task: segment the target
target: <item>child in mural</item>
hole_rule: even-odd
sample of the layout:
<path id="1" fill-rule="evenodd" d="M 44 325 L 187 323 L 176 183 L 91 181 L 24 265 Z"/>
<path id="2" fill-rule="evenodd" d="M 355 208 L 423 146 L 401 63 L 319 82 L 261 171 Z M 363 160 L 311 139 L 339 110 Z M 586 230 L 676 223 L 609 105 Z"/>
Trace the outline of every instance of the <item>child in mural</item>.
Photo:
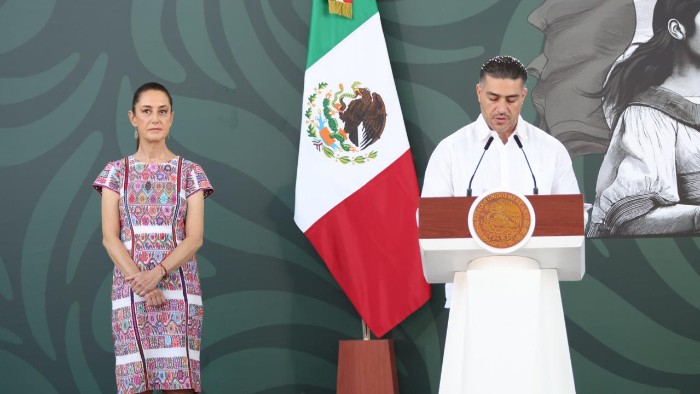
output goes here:
<path id="1" fill-rule="evenodd" d="M 604 107 L 612 126 L 612 137 L 598 175 L 595 200 L 588 237 L 695 234 L 700 230 L 700 118 L 700 14 L 700 0 L 659 0 L 653 8 L 652 26 L 653 35 L 613 68 L 603 88 Z"/>

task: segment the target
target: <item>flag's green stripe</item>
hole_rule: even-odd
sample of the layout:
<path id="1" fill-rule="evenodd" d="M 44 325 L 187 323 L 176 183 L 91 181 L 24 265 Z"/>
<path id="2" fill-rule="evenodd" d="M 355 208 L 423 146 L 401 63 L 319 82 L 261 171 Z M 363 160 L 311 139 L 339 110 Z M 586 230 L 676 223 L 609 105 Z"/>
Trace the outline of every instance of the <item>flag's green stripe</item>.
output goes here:
<path id="1" fill-rule="evenodd" d="M 377 6 L 375 0 L 353 0 L 352 19 L 346 18 L 342 16 L 328 14 L 328 0 L 313 0 L 311 15 L 310 29 L 307 62 L 307 69 L 327 53 L 341 41 L 371 17 L 378 12 Z M 349 67 L 351 62 L 349 59 Z"/>

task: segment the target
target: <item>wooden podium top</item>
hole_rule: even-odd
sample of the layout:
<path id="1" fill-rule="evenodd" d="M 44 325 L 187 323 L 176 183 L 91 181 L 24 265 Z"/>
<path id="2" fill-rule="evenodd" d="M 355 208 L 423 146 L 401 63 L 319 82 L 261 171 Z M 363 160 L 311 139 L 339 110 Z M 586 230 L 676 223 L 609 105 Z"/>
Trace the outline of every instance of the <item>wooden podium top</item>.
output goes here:
<path id="1" fill-rule="evenodd" d="M 421 198 L 419 202 L 419 238 L 424 239 L 459 238 L 472 238 L 467 222 L 470 208 L 477 197 L 433 197 L 429 198 Z M 536 195 L 526 196 L 535 211 L 535 227 L 532 236 L 584 236 L 584 228 L 583 196 L 579 194 L 574 195 Z"/>

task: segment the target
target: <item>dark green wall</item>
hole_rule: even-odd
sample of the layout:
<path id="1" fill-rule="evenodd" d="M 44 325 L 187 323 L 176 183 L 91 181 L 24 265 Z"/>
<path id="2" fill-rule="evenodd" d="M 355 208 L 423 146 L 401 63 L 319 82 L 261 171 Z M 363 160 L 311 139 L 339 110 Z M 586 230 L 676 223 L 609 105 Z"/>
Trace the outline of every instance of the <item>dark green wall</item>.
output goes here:
<path id="1" fill-rule="evenodd" d="M 338 340 L 361 337 L 360 319 L 293 221 L 293 200 L 310 1 L 202 1 L 0 0 L 0 313 L 0 372 L 3 392 L 68 393 L 114 392 L 109 290 L 112 265 L 102 247 L 99 226 L 99 197 L 89 186 L 105 163 L 134 151 L 133 131 L 126 117 L 134 88 L 153 79 L 169 87 L 174 97 L 175 120 L 169 145 L 173 151 L 202 164 L 217 189 L 206 205 L 206 243 L 199 254 L 206 312 L 202 355 L 204 386 L 207 393 L 334 393 Z M 587 277 L 581 282 L 561 285 L 578 393 L 695 393 L 700 391 L 700 308 L 699 246 L 696 238 L 598 240 L 587 243 Z M 405 0 L 378 2 L 419 179 L 436 142 L 479 115 L 474 89 L 480 65 L 493 54 L 511 54 L 528 63 L 542 52 L 543 33 L 527 23 L 527 17 L 543 0 L 492 0 L 446 1 Z M 395 339 L 401 392 L 420 394 L 437 392 L 447 316 L 441 286 L 435 286 L 433 299 L 389 335 Z M 601 154 L 576 158 L 575 167 L 587 200 L 591 203 Z M 522 115 L 531 122 L 537 116 L 530 102 Z M 360 53 L 349 55 L 348 64 L 363 61 Z"/>

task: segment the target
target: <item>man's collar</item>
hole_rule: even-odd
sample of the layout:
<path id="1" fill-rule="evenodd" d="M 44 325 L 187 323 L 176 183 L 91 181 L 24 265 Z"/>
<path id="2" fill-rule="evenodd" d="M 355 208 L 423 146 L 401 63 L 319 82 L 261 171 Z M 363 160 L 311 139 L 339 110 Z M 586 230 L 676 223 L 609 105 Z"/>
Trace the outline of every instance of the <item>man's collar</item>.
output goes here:
<path id="1" fill-rule="evenodd" d="M 492 131 L 486 122 L 482 114 L 480 114 L 476 121 L 477 125 L 476 129 L 477 133 L 477 140 L 485 143 L 488 138 L 492 135 Z"/>
<path id="2" fill-rule="evenodd" d="M 521 140 L 526 141 L 529 139 L 529 130 L 526 126 L 524 121 L 521 116 L 518 116 L 518 122 L 514 134 L 517 134 Z"/>

